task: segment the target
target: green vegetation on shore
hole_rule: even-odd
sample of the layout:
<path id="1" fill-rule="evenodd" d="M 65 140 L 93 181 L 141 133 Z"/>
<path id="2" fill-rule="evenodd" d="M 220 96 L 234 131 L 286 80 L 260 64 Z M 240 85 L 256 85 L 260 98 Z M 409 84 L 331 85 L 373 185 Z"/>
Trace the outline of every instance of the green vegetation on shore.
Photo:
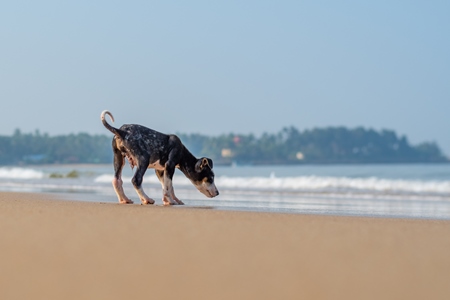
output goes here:
<path id="1" fill-rule="evenodd" d="M 394 131 L 388 130 L 377 131 L 360 127 L 353 129 L 341 127 L 318 128 L 310 130 L 300 131 L 293 127 L 288 127 L 275 134 L 265 133 L 258 137 L 252 134 L 244 135 L 231 133 L 213 137 L 199 134 L 178 134 L 182 141 L 194 155 L 211 157 L 218 164 L 288 164 L 311 163 L 420 163 L 449 162 L 435 142 L 425 142 L 414 146 L 410 144 L 405 136 L 398 136 Z M 55 136 L 51 136 L 37 132 L 25 134 L 17 129 L 12 136 L 0 136 L 0 165 L 35 164 L 71 163 L 108 163 L 112 162 L 111 135 L 91 135 L 84 133 Z"/>

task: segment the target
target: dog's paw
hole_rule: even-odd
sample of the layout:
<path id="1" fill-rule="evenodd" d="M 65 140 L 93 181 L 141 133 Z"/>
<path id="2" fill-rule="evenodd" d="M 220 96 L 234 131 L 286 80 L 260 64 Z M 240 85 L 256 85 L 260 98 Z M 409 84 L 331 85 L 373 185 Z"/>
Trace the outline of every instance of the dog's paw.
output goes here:
<path id="1" fill-rule="evenodd" d="M 177 205 L 184 205 L 184 203 L 176 197 L 173 197 L 174 204 Z"/>
<path id="2" fill-rule="evenodd" d="M 121 204 L 131 204 L 135 203 L 131 200 L 127 198 L 123 198 L 125 199 L 120 199 L 119 202 Z"/>
<path id="3" fill-rule="evenodd" d="M 162 199 L 163 205 L 166 206 L 176 205 L 177 203 L 168 196 L 164 195 Z"/>
<path id="4" fill-rule="evenodd" d="M 151 205 L 155 203 L 156 202 L 152 199 L 149 198 L 145 199 L 141 199 L 141 203 L 144 205 Z"/>
<path id="5" fill-rule="evenodd" d="M 162 201 L 164 206 L 170 206 L 177 205 L 177 203 L 173 201 L 169 201 L 169 200 L 163 198 L 163 199 Z"/>

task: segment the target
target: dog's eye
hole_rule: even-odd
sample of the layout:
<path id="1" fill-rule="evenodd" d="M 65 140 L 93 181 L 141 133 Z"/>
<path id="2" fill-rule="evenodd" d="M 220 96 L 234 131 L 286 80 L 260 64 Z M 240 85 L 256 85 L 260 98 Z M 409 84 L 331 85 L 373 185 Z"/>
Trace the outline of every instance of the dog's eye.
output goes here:
<path id="1" fill-rule="evenodd" d="M 204 177 L 202 181 L 204 182 L 202 183 L 206 183 L 211 184 L 214 182 L 214 177 Z"/>

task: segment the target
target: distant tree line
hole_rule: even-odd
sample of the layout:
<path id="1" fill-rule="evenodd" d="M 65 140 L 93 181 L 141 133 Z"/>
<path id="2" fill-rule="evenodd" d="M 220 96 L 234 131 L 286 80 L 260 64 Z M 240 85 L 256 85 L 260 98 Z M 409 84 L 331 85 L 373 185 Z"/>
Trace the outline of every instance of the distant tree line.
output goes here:
<path id="1" fill-rule="evenodd" d="M 12 136 L 0 136 L 0 165 L 7 165 L 30 164 L 48 164 L 93 163 L 104 163 L 112 161 L 112 155 L 110 150 L 111 138 L 105 135 L 91 135 L 84 133 L 54 136 L 50 136 L 39 132 L 24 134 L 20 130 L 16 130 Z"/>
<path id="2" fill-rule="evenodd" d="M 209 136 L 198 134 L 178 134 L 182 141 L 195 156 L 206 156 L 212 158 L 216 164 L 275 164 L 328 163 L 415 163 L 450 162 L 443 154 L 436 143 L 427 142 L 414 146 L 410 144 L 405 136 L 398 136 L 394 131 L 388 130 L 377 131 L 360 127 L 352 129 L 341 127 L 318 128 L 310 130 L 300 131 L 293 127 L 288 127 L 275 134 L 265 133 L 258 137 L 252 134 L 245 135 L 232 133 L 215 136 Z M 39 132 L 24 134 L 19 129 L 11 136 L 0 136 L 0 165 L 75 163 L 108 163 L 112 161 L 111 141 L 112 135 L 91 135 L 84 133 L 55 136 L 50 136 Z"/>
<path id="3" fill-rule="evenodd" d="M 400 137 L 393 131 L 389 130 L 377 131 L 360 127 L 353 129 L 341 127 L 318 128 L 310 130 L 300 131 L 293 127 L 287 127 L 275 134 L 264 133 L 260 138 L 252 134 L 246 135 L 230 134 L 211 137 L 195 134 L 183 134 L 179 137 L 196 152 L 202 155 L 208 156 L 221 163 L 254 164 L 268 164 L 331 163 L 410 163 L 421 162 L 425 163 L 450 161 L 443 154 L 437 144 L 433 142 L 425 142 L 415 146 L 410 145 L 405 135 Z"/>

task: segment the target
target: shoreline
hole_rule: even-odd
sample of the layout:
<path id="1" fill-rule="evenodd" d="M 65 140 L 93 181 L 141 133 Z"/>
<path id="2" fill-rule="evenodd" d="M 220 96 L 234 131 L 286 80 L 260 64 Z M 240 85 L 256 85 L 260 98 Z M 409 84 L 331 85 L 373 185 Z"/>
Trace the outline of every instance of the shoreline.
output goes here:
<path id="1" fill-rule="evenodd" d="M 332 216 L 215 210 L 190 207 L 174 208 L 65 200 L 58 199 L 57 195 L 5 192 L 0 192 L 1 257 L 0 262 L 0 299 L 122 299 L 126 298 L 179 299 L 438 299 L 448 299 L 450 295 L 448 280 L 450 276 L 450 221 L 435 220 Z"/>
<path id="2" fill-rule="evenodd" d="M 300 168 L 266 167 L 262 168 L 246 167 L 217 169 L 216 184 L 221 192 L 220 196 L 213 199 L 206 198 L 194 188 L 190 182 L 181 174 L 177 174 L 174 183 L 177 196 L 191 206 L 211 206 L 221 210 L 227 210 L 329 215 L 450 220 L 450 169 L 446 167 L 406 167 L 400 165 L 396 168 L 386 167 L 328 167 L 314 168 L 304 167 Z M 102 201 L 113 203 L 117 201 L 111 183 L 113 176 L 112 166 L 106 165 L 99 167 L 88 166 L 75 168 L 71 167 L 55 167 L 32 169 L 0 169 L 0 190 L 23 192 L 54 193 L 64 198 L 97 202 Z M 158 203 L 161 198 L 161 185 L 152 172 L 148 172 L 144 179 L 146 193 Z M 131 181 L 133 173 L 131 168 L 124 168 L 124 191 L 133 200 L 137 200 Z M 78 178 L 65 178 L 73 169 L 77 170 Z M 54 173 L 64 178 L 49 178 Z"/>
<path id="3" fill-rule="evenodd" d="M 196 200 L 185 200 L 186 205 L 172 207 L 172 209 L 209 209 L 221 211 L 236 212 L 279 214 L 307 215 L 316 216 L 345 217 L 389 219 L 433 220 L 440 221 L 450 221 L 450 217 L 446 215 L 444 216 L 433 216 L 420 214 L 414 215 L 407 213 L 396 213 L 384 214 L 379 212 L 370 214 L 366 212 L 354 213 L 342 211 L 335 211 L 313 210 L 285 209 L 277 209 L 262 207 L 228 206 L 214 205 L 212 201 Z M 70 192 L 30 191 L 4 191 L 0 190 L 0 193 L 30 194 L 37 195 L 45 195 L 49 198 L 58 199 L 62 201 L 69 201 L 95 203 L 112 204 L 118 204 L 116 195 L 107 195 L 91 193 Z M 162 202 L 157 198 L 152 198 L 157 202 L 153 206 L 162 206 Z M 140 206 L 140 201 L 133 196 L 134 206 Z M 159 190 L 155 189 L 155 194 L 159 193 Z M 131 194 L 135 191 L 130 191 Z"/>

